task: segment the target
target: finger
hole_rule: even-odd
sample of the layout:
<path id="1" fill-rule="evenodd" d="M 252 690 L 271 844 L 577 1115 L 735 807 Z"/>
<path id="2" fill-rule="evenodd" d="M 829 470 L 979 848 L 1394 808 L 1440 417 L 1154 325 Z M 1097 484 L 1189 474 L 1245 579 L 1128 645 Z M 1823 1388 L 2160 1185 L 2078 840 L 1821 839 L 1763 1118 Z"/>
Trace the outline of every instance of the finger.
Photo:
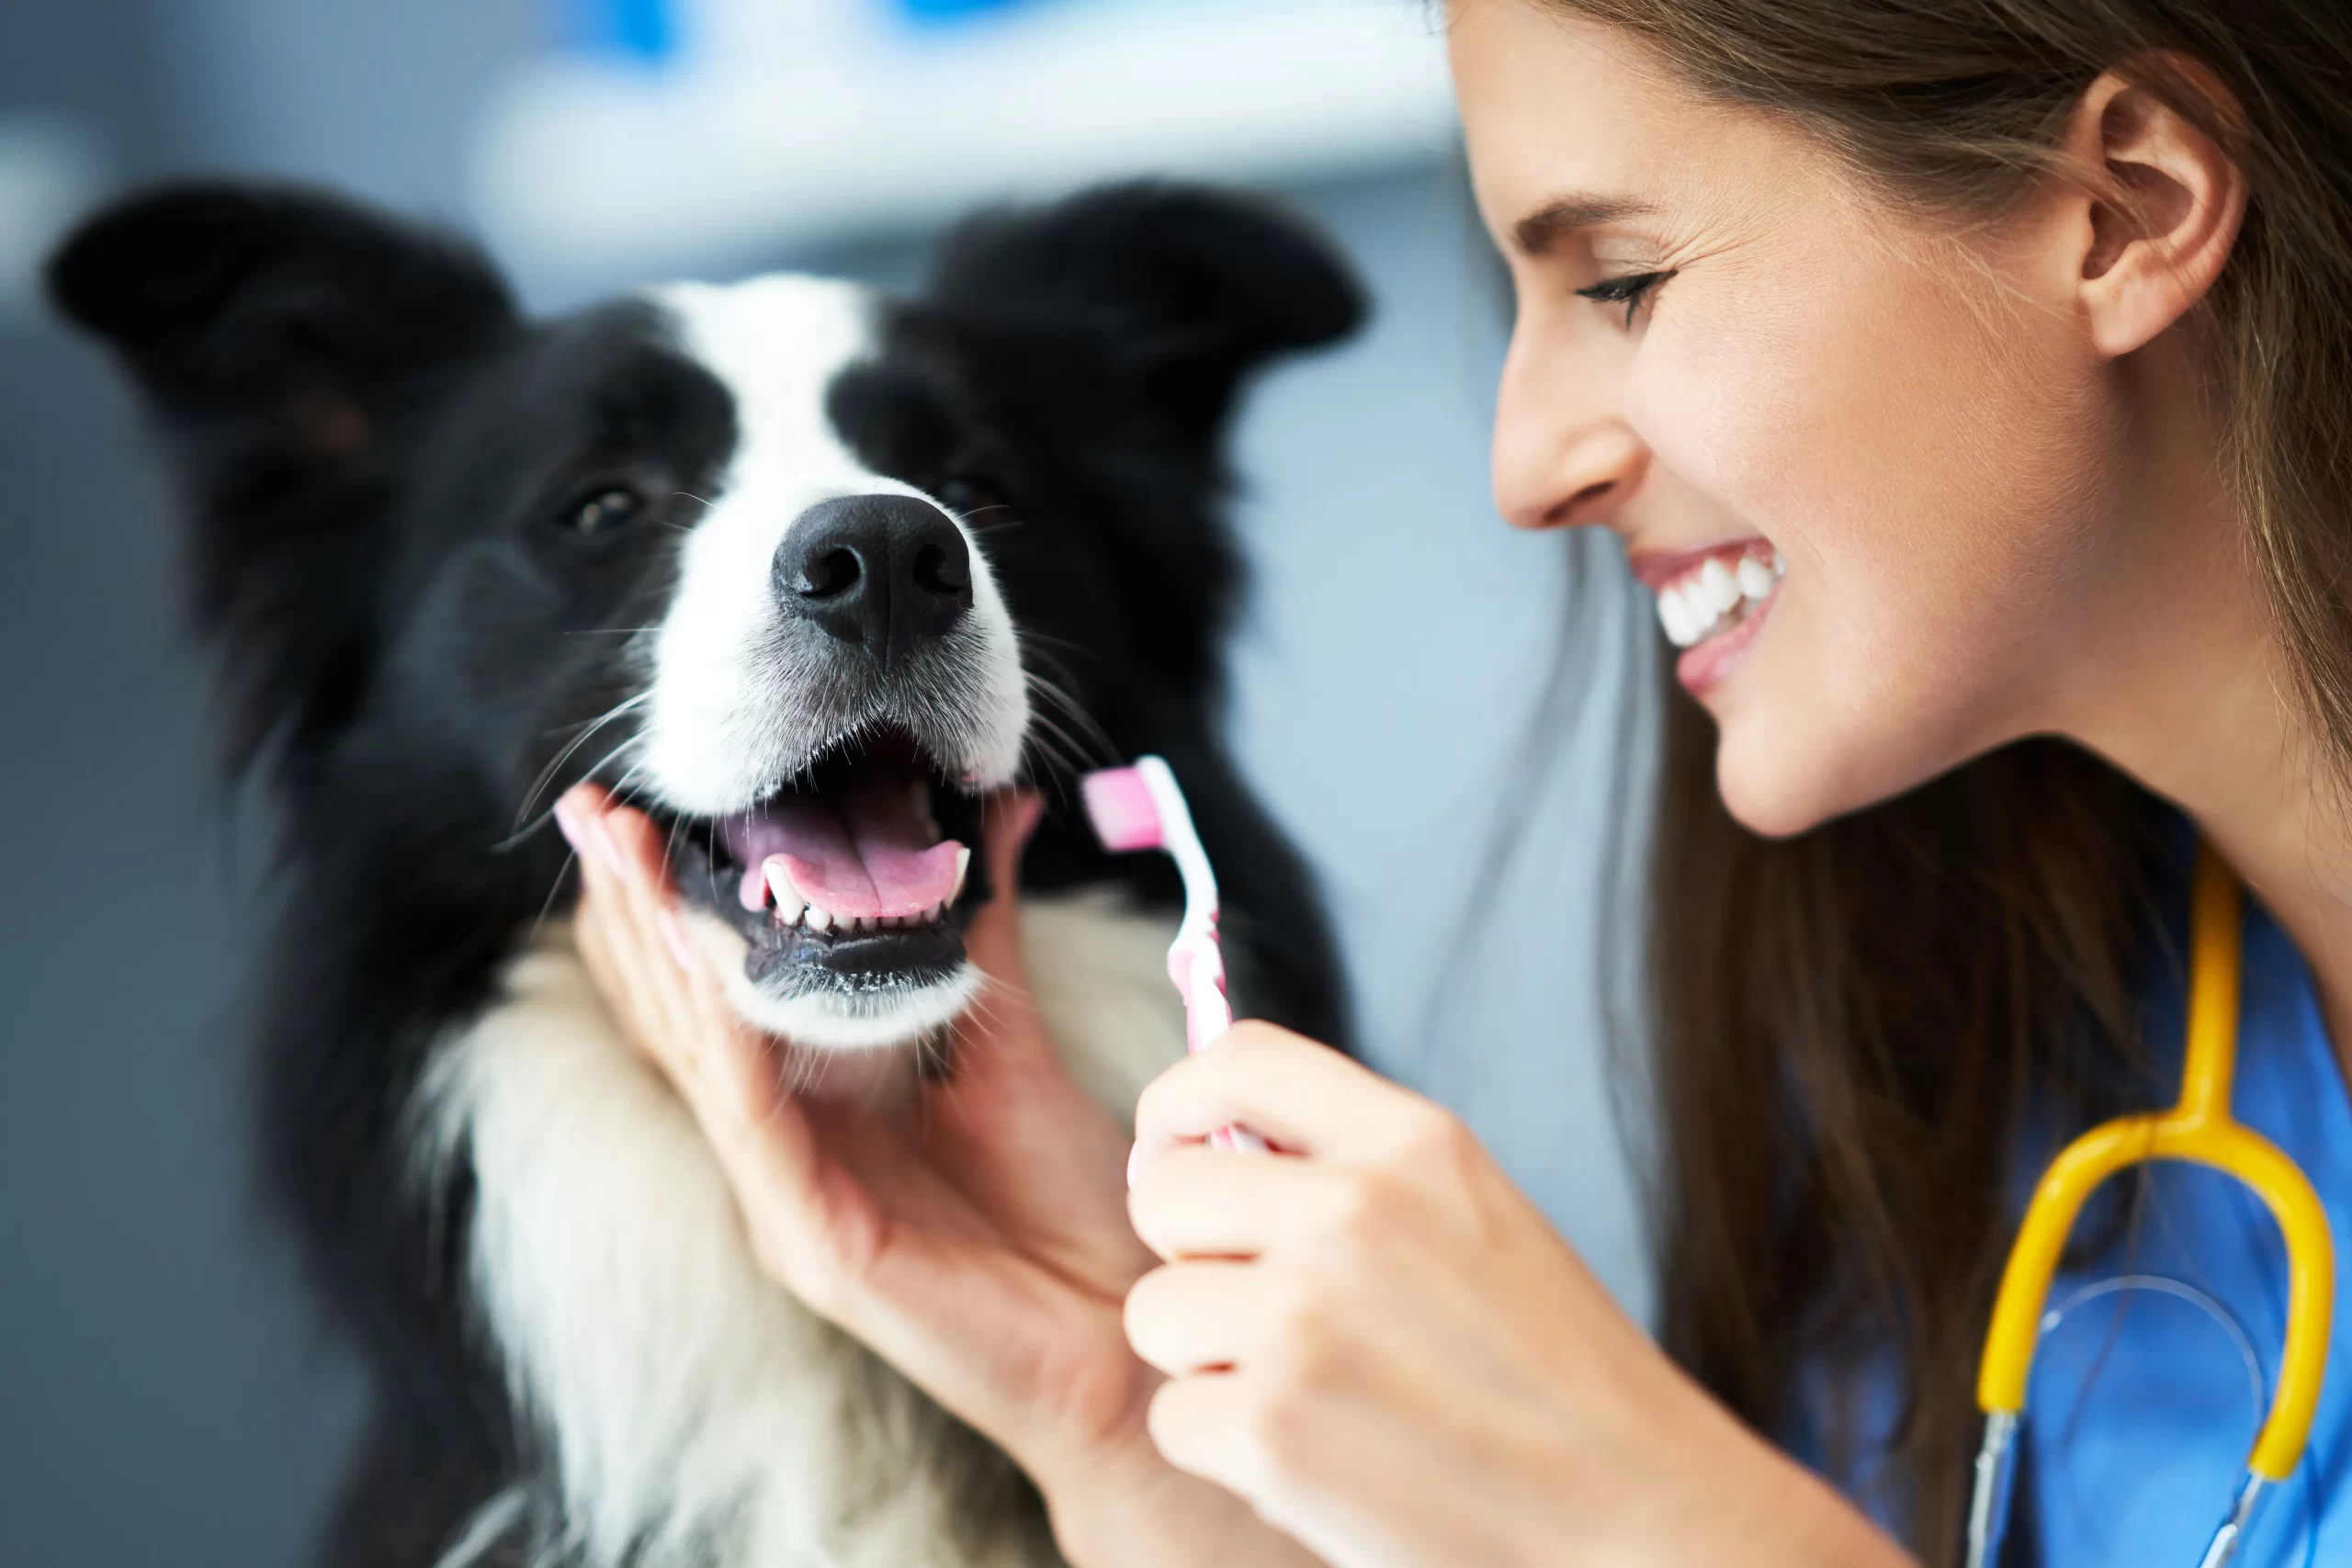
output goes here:
<path id="1" fill-rule="evenodd" d="M 1123 1317 L 1129 1345 L 1140 1359 L 1170 1376 L 1178 1377 L 1246 1364 L 1266 1318 L 1267 1269 L 1247 1262 L 1223 1259 L 1171 1263 L 1148 1273 L 1128 1292 Z"/>
<path id="2" fill-rule="evenodd" d="M 642 885 L 643 874 L 624 852 L 621 839 L 642 816 L 616 807 L 608 794 L 594 784 L 582 784 L 566 792 L 555 807 L 556 820 L 577 853 L 582 892 L 575 912 L 575 940 L 600 985 L 641 1014 L 660 998 L 637 934 L 648 919 L 646 902 L 634 889 Z M 641 1025 L 651 1021 L 640 1016 L 631 1021 Z"/>
<path id="3" fill-rule="evenodd" d="M 686 930 L 679 899 L 670 874 L 671 836 L 641 812 L 624 807 L 613 807 L 603 815 L 603 824 L 619 856 L 640 919 L 645 920 L 681 971 L 691 974 L 704 967 Z"/>
<path id="4" fill-rule="evenodd" d="M 1196 1373 L 1170 1378 L 1155 1392 L 1147 1413 L 1147 1430 L 1159 1452 L 1175 1468 L 1248 1496 L 1255 1484 L 1266 1477 L 1267 1463 L 1252 1452 L 1250 1393 L 1246 1371 L 1233 1371 Z"/>
<path id="5" fill-rule="evenodd" d="M 1137 1170 L 1162 1149 L 1204 1139 L 1219 1127 L 1240 1124 L 1288 1150 L 1325 1158 L 1371 1158 L 1391 1151 L 1443 1113 L 1425 1099 L 1385 1080 L 1329 1047 L 1271 1024 L 1251 1021 L 1237 1024 L 1201 1051 L 1170 1067 L 1144 1089 L 1136 1113 Z"/>
<path id="6" fill-rule="evenodd" d="M 620 868 L 629 887 L 639 896 L 662 900 L 671 897 L 668 860 L 669 835 L 642 812 L 628 806 L 608 803 L 596 820 L 619 857 Z"/>
<path id="7" fill-rule="evenodd" d="M 673 901 L 667 887 L 662 837 L 647 818 L 631 808 L 610 805 L 589 818 L 589 833 L 605 845 L 610 869 L 587 872 L 583 903 L 590 918 L 602 920 L 610 951 L 628 976 L 668 1016 L 684 1013 L 684 990 L 675 973 L 681 955 L 663 928 L 663 914 Z"/>
<path id="8" fill-rule="evenodd" d="M 612 798 L 601 786 L 584 783 L 573 786 L 558 799 L 553 811 L 554 820 L 579 859 L 583 879 L 591 870 L 618 874 L 622 869 L 610 840 L 603 834 L 601 819 Z"/>
<path id="9" fill-rule="evenodd" d="M 657 1061 L 707 1123 L 755 1121 L 771 1110 L 778 1093 L 771 1051 L 733 1010 L 685 930 L 684 914 L 669 884 L 667 836 L 641 812 L 608 802 L 590 821 L 591 829 L 608 841 L 620 872 L 594 875 L 582 899 L 589 937 L 603 959 L 606 983 L 630 998 L 639 1042 Z"/>
<path id="10" fill-rule="evenodd" d="M 636 939 L 626 891 L 597 852 L 584 850 L 581 861 L 582 892 L 574 911 L 573 943 L 584 965 L 635 1046 L 649 1050 L 660 1043 L 670 1025 L 660 989 L 652 984 L 639 942 Z"/>
<path id="11" fill-rule="evenodd" d="M 1167 1148 L 1137 1165 L 1136 1179 L 1128 1195 L 1129 1218 L 1139 1238 L 1162 1258 L 1252 1258 L 1277 1247 L 1331 1211 L 1345 1196 L 1344 1178 L 1326 1162 L 1265 1156 L 1195 1144 Z"/>
<path id="12" fill-rule="evenodd" d="M 1013 790 L 999 792 L 984 802 L 981 852 L 991 892 L 990 901 L 975 911 L 966 929 L 966 951 L 973 962 L 997 983 L 1026 992 L 1026 981 L 1019 949 L 1019 870 L 1022 855 L 1043 811 L 1043 799 L 1033 792 Z"/>

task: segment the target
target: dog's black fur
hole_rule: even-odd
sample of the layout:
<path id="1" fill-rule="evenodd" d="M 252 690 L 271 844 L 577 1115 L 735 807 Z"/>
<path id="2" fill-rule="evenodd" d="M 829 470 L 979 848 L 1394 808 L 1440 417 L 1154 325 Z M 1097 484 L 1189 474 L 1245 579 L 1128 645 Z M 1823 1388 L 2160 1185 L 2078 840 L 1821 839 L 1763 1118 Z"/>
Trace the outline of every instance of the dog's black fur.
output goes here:
<path id="1" fill-rule="evenodd" d="M 433 1046 L 492 1000 L 502 966 L 547 910 L 570 897 L 567 852 L 540 808 L 594 763 L 601 747 L 556 761 L 566 740 L 632 688 L 621 635 L 660 613 L 678 538 L 722 472 L 737 432 L 728 389 L 668 339 L 650 306 L 626 301 L 551 321 L 526 321 L 490 263 L 465 243 L 301 189 L 221 181 L 142 192 L 90 219 L 55 254 L 47 276 L 56 307 L 114 350 L 142 393 L 179 498 L 192 620 L 220 666 L 228 763 L 264 771 L 280 812 L 282 917 L 272 939 L 258 1031 L 260 1178 L 299 1235 L 311 1280 L 372 1371 L 374 1408 L 321 1553 L 345 1568 L 424 1568 L 473 1509 L 530 1462 L 534 1445 L 469 1318 L 465 1255 L 470 1178 L 420 1193 L 406 1111 Z M 972 221 L 944 243 L 926 289 L 888 307 L 877 355 L 834 382 L 829 410 L 842 436 L 865 463 L 974 513 L 1027 649 L 1085 709 L 1109 755 L 1159 751 L 1176 765 L 1225 885 L 1226 930 L 1242 1005 L 1327 1041 L 1345 1038 L 1342 992 L 1326 927 L 1301 862 L 1241 785 L 1219 739 L 1220 647 L 1241 579 L 1224 518 L 1223 437 L 1246 376 L 1272 354 L 1331 342 L 1355 326 L 1361 296 L 1319 241 L 1256 204 L 1183 187 L 1137 184 Z M 1179 897 L 1161 856 L 1106 857 L 1041 768 L 1054 804 L 1023 864 L 1031 888 L 1116 882 L 1157 907 Z M 583 529 L 581 495 L 623 474 L 650 514 Z"/>

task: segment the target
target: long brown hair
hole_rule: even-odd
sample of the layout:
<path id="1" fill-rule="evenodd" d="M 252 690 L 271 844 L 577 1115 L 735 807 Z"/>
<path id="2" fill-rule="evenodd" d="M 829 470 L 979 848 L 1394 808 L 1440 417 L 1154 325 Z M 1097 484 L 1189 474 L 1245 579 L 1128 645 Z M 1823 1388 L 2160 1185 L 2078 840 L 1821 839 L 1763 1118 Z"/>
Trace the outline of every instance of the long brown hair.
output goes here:
<path id="1" fill-rule="evenodd" d="M 2179 846 L 2156 802 L 2114 771 L 2062 741 L 2030 740 L 1985 756 L 1911 794 L 1781 842 L 1756 838 L 1730 820 L 1714 788 L 1713 727 L 1670 683 L 1651 855 L 1648 1088 L 1657 1114 L 1662 1337 L 1669 1351 L 1755 1427 L 1789 1431 L 1801 1360 L 1835 1370 L 1873 1346 L 1892 1359 L 1902 1391 L 1881 1497 L 1929 1563 L 1955 1558 L 1976 1420 L 1972 1395 L 1977 1347 L 2015 1218 L 2006 1197 L 2030 1127 L 2081 1123 L 2154 1089 L 2137 1066 L 2134 996 L 2154 959 L 2151 901 Z M 1631 31 L 1657 49 L 1704 95 L 1792 118 L 1885 193 L 1916 209 L 1991 218 L 2058 167 L 2053 144 L 2085 90 L 2105 70 L 2131 76 L 2230 149 L 2250 178 L 2251 204 L 2234 252 L 2195 322 L 2236 502 L 2323 764 L 2343 777 L 2352 758 L 2352 13 L 2338 0 L 1541 0 L 1556 10 Z M 2201 63 L 2236 102 L 2213 93 L 2182 56 Z M 1825 1457 L 1838 1468 L 1840 1435 L 1833 1410 Z"/>

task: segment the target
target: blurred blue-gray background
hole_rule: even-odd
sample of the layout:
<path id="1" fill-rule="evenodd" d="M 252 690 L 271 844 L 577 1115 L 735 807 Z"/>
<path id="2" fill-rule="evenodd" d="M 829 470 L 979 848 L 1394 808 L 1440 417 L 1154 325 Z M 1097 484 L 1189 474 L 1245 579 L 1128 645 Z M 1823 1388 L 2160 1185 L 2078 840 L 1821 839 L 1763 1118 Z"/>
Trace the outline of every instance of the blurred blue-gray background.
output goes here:
<path id="1" fill-rule="evenodd" d="M 961 205 L 1117 173 L 1172 171 L 1275 187 L 1335 232 L 1372 285 L 1378 319 L 1359 343 L 1269 377 L 1238 432 L 1245 531 L 1258 581 L 1237 656 L 1233 735 L 1249 773 L 1320 868 L 1342 931 L 1369 1057 L 1464 1111 L 1633 1311 L 1648 1309 L 1637 1221 L 1607 1094 L 1596 975 L 1612 908 L 1600 886 L 1633 621 L 1613 555 L 1589 549 L 1579 594 L 1562 540 L 1511 535 L 1492 514 L 1484 458 L 1506 314 L 1475 225 L 1443 102 L 1442 54 L 1420 0 L 13 0 L 0 10 L 0 649 L 7 807 L 0 831 L 0 1566 L 276 1568 L 299 1562 L 354 1416 L 354 1374 L 294 1291 L 283 1251 L 245 1201 L 237 1012 L 264 867 L 264 823 L 209 783 L 202 670 L 176 634 L 165 523 L 124 397 L 96 356 L 44 321 L 29 291 L 33 258 L 76 209 L 129 182 L 186 170 L 249 170 L 311 177 L 481 231 L 542 308 L 653 278 L 798 265 L 902 282 L 917 275 L 926 235 Z M 1557 762 L 1529 792 L 1510 784 L 1562 649 L 1587 660 L 1543 743 Z M 1487 854 L 1498 812 L 1524 793 L 1526 826 L 1498 866 Z"/>

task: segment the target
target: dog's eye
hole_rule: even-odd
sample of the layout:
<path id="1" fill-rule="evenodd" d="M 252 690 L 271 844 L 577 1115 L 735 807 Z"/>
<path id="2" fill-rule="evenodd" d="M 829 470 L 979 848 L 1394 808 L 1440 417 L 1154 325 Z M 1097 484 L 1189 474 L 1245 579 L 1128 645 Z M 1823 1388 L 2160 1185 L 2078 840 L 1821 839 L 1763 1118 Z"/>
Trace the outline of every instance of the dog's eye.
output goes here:
<path id="1" fill-rule="evenodd" d="M 613 532 L 638 521 L 646 509 L 643 497 L 632 490 L 616 486 L 591 492 L 574 503 L 560 520 L 564 525 L 583 536 L 596 536 Z"/>
<path id="2" fill-rule="evenodd" d="M 1001 489 L 984 478 L 969 474 L 954 474 L 940 481 L 934 489 L 934 498 L 950 510 L 964 518 L 984 523 L 990 520 L 986 514 L 1009 508 L 1009 500 Z"/>

